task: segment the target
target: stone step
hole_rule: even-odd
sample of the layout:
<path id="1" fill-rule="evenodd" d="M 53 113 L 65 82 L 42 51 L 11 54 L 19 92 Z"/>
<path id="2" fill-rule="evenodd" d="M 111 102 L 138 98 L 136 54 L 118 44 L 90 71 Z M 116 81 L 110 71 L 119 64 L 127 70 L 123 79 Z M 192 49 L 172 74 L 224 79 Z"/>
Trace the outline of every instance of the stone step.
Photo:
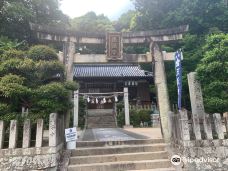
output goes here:
<path id="1" fill-rule="evenodd" d="M 172 167 L 168 167 L 170 168 L 163 168 L 151 169 L 147 169 L 145 170 L 146 169 L 140 170 L 127 170 L 130 171 L 175 171 L 176 169 Z"/>
<path id="2" fill-rule="evenodd" d="M 90 129 L 95 128 L 114 128 L 117 126 L 114 124 L 99 124 L 101 125 L 97 124 L 99 125 L 92 124 L 88 124 L 87 127 L 88 128 Z"/>
<path id="3" fill-rule="evenodd" d="M 127 140 L 117 141 L 77 141 L 77 147 L 101 147 L 108 146 L 125 145 L 132 145 L 149 144 L 160 143 L 164 143 L 164 140 L 162 139 L 137 139 L 133 140 L 129 140 L 125 141 Z"/>
<path id="4" fill-rule="evenodd" d="M 78 165 L 82 164 L 101 163 L 109 162 L 126 161 L 134 161 L 147 160 L 164 159 L 168 159 L 168 153 L 165 151 L 158 151 L 154 152 L 145 152 L 133 153 L 115 154 L 101 155 L 83 156 L 71 157 L 70 160 L 70 164 L 72 165 L 76 164 Z"/>
<path id="5" fill-rule="evenodd" d="M 158 143 L 160 144 L 155 144 L 137 145 L 123 145 L 119 146 L 103 147 L 98 147 L 82 148 L 78 148 L 74 150 L 72 150 L 72 156 L 82 156 L 97 155 L 114 154 L 130 153 L 143 152 L 151 152 L 160 151 L 164 151 L 165 149 L 166 144 L 162 143 Z"/>
<path id="6" fill-rule="evenodd" d="M 88 116 L 101 116 L 105 115 L 110 116 L 114 116 L 113 113 L 113 111 L 111 110 L 96 110 L 92 111 L 88 111 L 87 115 L 88 113 Z"/>
<path id="7" fill-rule="evenodd" d="M 98 117 L 106 116 L 110 116 L 114 117 L 114 114 L 110 113 L 88 113 L 88 115 L 86 116 L 91 117 L 95 117 L 100 116 Z"/>
<path id="8" fill-rule="evenodd" d="M 134 161 L 112 162 L 100 163 L 92 164 L 74 165 L 69 165 L 68 167 L 68 171 L 108 171 L 117 171 L 132 170 L 132 169 L 139 170 L 152 169 L 163 168 L 167 168 L 171 167 L 171 165 L 170 160 L 166 159 L 161 159 L 157 160 L 150 160 Z"/>
<path id="9" fill-rule="evenodd" d="M 114 119 L 110 120 L 112 119 L 108 120 L 93 120 L 87 119 L 87 122 L 91 124 L 96 124 L 101 123 L 99 124 L 103 123 L 107 124 L 111 123 L 115 123 L 115 120 Z"/>

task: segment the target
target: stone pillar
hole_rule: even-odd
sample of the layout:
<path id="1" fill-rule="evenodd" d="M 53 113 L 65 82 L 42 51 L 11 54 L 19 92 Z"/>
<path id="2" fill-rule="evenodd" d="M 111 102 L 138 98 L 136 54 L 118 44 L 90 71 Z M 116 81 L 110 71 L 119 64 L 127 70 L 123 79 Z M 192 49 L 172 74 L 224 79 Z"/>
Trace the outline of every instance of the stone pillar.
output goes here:
<path id="1" fill-rule="evenodd" d="M 228 112 L 225 112 L 223 115 L 225 121 L 225 125 L 227 134 L 228 134 Z"/>
<path id="2" fill-rule="evenodd" d="M 224 139 L 223 125 L 222 124 L 221 115 L 218 113 L 214 113 L 213 116 L 215 128 L 215 130 L 217 134 L 219 139 Z"/>
<path id="3" fill-rule="evenodd" d="M 159 46 L 155 43 L 151 43 L 150 45 L 150 49 L 152 53 L 154 65 L 154 76 L 155 84 L 157 91 L 157 96 L 159 109 L 161 122 L 161 127 L 165 141 L 168 142 L 170 141 L 170 133 L 168 127 L 168 113 L 170 110 L 170 105 L 168 91 L 167 85 L 165 68 L 162 53 Z"/>
<path id="4" fill-rule="evenodd" d="M 74 127 L 78 127 L 78 118 L 79 104 L 79 90 L 75 91 L 74 92 L 74 118 L 73 125 Z"/>
<path id="5" fill-rule="evenodd" d="M 75 43 L 73 42 L 69 42 L 68 46 L 68 50 L 67 57 L 68 57 L 67 64 L 67 80 L 72 81 L 73 79 L 73 66 L 75 51 Z"/>
<path id="6" fill-rule="evenodd" d="M 18 131 L 17 124 L 17 120 L 11 120 L 10 124 L 10 128 L 9 143 L 9 148 L 16 148 L 17 142 L 17 135 Z"/>
<path id="7" fill-rule="evenodd" d="M 201 89 L 201 85 L 200 84 L 196 78 L 196 72 L 192 72 L 187 75 L 188 80 L 189 90 L 191 105 L 192 111 L 193 125 L 196 138 L 197 139 L 201 139 L 201 134 L 200 125 L 204 124 L 205 120 L 205 113 L 204 109 L 202 93 Z"/>
<path id="8" fill-rule="evenodd" d="M 2 149 L 4 145 L 4 136 L 5 132 L 4 121 L 0 120 L 0 149 Z"/>
<path id="9" fill-rule="evenodd" d="M 56 128 L 57 120 L 57 115 L 56 113 L 52 113 L 50 114 L 49 123 L 49 146 L 52 147 L 56 147 L 57 145 L 57 126 Z"/>
<path id="10" fill-rule="evenodd" d="M 181 133 L 182 140 L 190 140 L 190 136 L 189 127 L 188 120 L 187 111 L 185 110 L 180 110 L 180 117 Z"/>
<path id="11" fill-rule="evenodd" d="M 28 119 L 24 121 L 23 132 L 23 141 L 22 148 L 29 148 L 30 147 L 31 133 L 31 123 L 29 119 Z"/>
<path id="12" fill-rule="evenodd" d="M 125 127 L 124 125 L 125 128 L 130 127 L 132 127 L 130 124 L 129 107 L 129 103 L 128 94 L 128 89 L 126 86 L 124 89 L 124 101 L 125 115 Z"/>
<path id="13" fill-rule="evenodd" d="M 208 114 L 205 116 L 204 125 L 204 129 L 206 136 L 207 139 L 213 139 L 212 131 L 210 118 Z"/>
<path id="14" fill-rule="evenodd" d="M 36 143 L 35 147 L 42 147 L 43 133 L 43 119 L 38 119 L 37 122 L 36 138 Z"/>
<path id="15" fill-rule="evenodd" d="M 190 97 L 192 112 L 193 116 L 198 117 L 201 119 L 205 119 L 205 114 L 203 100 L 202 94 L 201 87 L 200 83 L 197 81 L 196 76 L 196 72 L 192 72 L 187 75 L 188 79 L 188 81 Z"/>
<path id="16" fill-rule="evenodd" d="M 75 51 L 75 43 L 70 40 L 72 39 L 71 36 L 69 42 L 65 43 L 63 47 L 64 59 L 64 61 L 63 59 L 66 69 L 66 77 L 67 81 L 73 81 L 73 66 Z M 70 110 L 68 110 L 65 118 L 65 127 L 67 128 L 69 127 L 70 119 Z M 70 93 L 69 95 L 69 99 L 71 102 L 72 98 L 72 93 Z"/>

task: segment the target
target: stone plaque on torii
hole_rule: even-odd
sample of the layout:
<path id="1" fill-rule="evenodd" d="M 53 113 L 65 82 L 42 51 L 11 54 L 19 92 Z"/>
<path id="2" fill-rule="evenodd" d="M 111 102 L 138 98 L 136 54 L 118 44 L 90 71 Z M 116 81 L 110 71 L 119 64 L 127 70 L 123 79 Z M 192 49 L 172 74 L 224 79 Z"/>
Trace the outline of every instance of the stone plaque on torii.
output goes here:
<path id="1" fill-rule="evenodd" d="M 59 52 L 59 58 L 65 65 L 67 69 L 67 80 L 73 80 L 73 64 L 76 63 L 108 63 L 112 62 L 125 63 L 152 63 L 154 75 L 154 80 L 157 90 L 158 103 L 159 107 L 161 121 L 161 125 L 164 138 L 167 141 L 169 141 L 170 137 L 168 126 L 168 111 L 170 111 L 170 107 L 167 84 L 164 64 L 164 60 L 174 60 L 174 52 L 168 53 L 161 51 L 160 45 L 164 43 L 170 42 L 174 42 L 182 39 L 184 33 L 188 31 L 188 25 L 180 26 L 175 28 L 150 31 L 129 32 L 115 33 L 89 33 L 77 32 L 66 30 L 59 30 L 55 28 L 51 28 L 34 24 L 30 24 L 32 30 L 36 32 L 37 38 L 42 40 L 58 42 L 63 42 L 63 52 Z M 76 44 L 103 44 L 106 48 L 106 54 L 79 54 L 75 52 Z M 143 54 L 123 54 L 123 44 L 138 44 L 142 43 L 145 44 L 145 43 L 149 44 L 150 52 Z"/>

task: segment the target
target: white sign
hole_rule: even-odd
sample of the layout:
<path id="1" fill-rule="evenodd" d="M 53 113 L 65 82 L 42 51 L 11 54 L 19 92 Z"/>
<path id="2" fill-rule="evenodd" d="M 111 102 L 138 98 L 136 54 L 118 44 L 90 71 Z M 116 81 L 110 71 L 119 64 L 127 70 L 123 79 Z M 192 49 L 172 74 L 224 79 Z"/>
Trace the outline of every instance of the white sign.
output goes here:
<path id="1" fill-rule="evenodd" d="M 65 129 L 65 134 L 66 142 L 75 141 L 77 140 L 77 132 L 76 127 L 71 128 Z"/>

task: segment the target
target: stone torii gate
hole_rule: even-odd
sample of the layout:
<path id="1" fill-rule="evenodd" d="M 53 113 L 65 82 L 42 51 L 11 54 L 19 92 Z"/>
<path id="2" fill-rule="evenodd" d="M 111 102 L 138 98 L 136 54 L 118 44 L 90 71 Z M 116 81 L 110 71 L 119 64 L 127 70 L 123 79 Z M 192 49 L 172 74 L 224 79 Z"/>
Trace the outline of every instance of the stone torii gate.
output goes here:
<path id="1" fill-rule="evenodd" d="M 180 26 L 175 28 L 158 30 L 151 31 L 129 32 L 120 32 L 97 34 L 99 33 L 89 33 L 77 32 L 66 30 L 61 30 L 54 28 L 31 24 L 31 28 L 36 34 L 38 39 L 47 41 L 62 42 L 63 46 L 63 52 L 59 53 L 59 59 L 63 62 L 67 69 L 67 80 L 73 80 L 73 64 L 92 63 L 113 63 L 117 62 L 122 63 L 152 63 L 154 75 L 154 80 L 157 91 L 158 104 L 160 113 L 162 131 L 163 133 L 164 139 L 168 142 L 170 138 L 170 133 L 168 127 L 168 111 L 170 111 L 170 107 L 164 63 L 164 60 L 174 60 L 174 52 L 168 53 L 161 51 L 160 45 L 168 42 L 172 42 L 177 41 L 182 39 L 184 33 L 188 31 L 188 25 Z M 75 52 L 76 44 L 102 44 L 106 46 L 106 54 L 78 54 Z M 122 49 L 123 49 L 124 44 L 149 44 L 150 52 L 143 54 L 124 54 Z"/>

